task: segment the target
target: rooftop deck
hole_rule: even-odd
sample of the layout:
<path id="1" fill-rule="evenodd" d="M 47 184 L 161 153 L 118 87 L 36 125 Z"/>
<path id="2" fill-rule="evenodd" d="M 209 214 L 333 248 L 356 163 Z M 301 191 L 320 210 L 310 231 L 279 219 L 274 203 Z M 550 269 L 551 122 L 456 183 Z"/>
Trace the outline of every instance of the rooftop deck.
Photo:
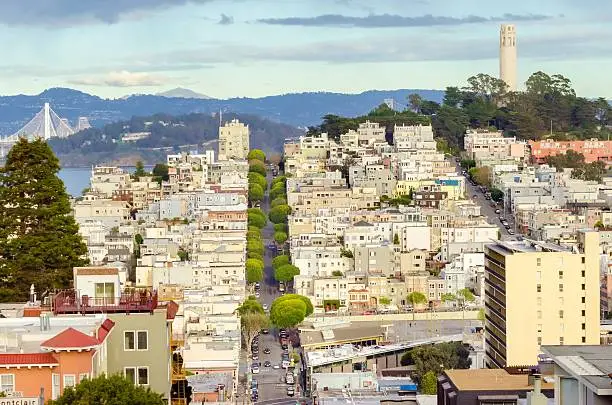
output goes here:
<path id="1" fill-rule="evenodd" d="M 84 295 L 80 296 L 76 290 L 66 290 L 56 293 L 51 300 L 51 310 L 55 315 L 64 314 L 80 314 L 103 313 L 125 313 L 152 312 L 158 307 L 158 298 L 157 291 L 153 291 L 148 289 L 131 289 L 121 292 L 120 297 L 111 297 L 97 298 Z"/>

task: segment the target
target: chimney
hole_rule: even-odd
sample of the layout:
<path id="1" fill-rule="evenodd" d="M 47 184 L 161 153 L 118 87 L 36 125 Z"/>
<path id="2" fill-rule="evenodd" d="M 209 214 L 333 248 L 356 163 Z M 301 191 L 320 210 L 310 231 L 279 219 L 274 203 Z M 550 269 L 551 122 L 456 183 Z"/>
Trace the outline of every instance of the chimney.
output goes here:
<path id="1" fill-rule="evenodd" d="M 541 394 L 541 374 L 537 373 L 535 373 L 532 375 L 533 379 L 533 385 L 534 389 L 533 391 L 536 396 L 540 394 Z"/>

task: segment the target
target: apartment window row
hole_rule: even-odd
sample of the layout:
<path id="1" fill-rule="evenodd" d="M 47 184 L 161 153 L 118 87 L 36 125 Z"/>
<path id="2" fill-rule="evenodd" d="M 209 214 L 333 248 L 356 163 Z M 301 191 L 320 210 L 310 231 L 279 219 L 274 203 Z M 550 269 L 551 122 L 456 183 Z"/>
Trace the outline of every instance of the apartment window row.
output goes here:
<path id="1" fill-rule="evenodd" d="M 148 350 L 148 331 L 124 331 L 124 351 L 144 351 Z"/>
<path id="2" fill-rule="evenodd" d="M 130 381 L 132 381 L 136 385 L 149 385 L 149 367 L 124 367 L 124 376 Z"/>
<path id="3" fill-rule="evenodd" d="M 0 374 L 0 390 L 6 394 L 10 394 L 15 392 L 15 374 Z M 54 400 L 59 396 L 60 386 L 60 374 L 52 374 L 52 390 L 53 388 L 52 396 Z M 77 382 L 76 375 L 74 374 L 64 374 L 63 377 L 64 384 L 64 388 L 76 386 Z M 89 373 L 80 373 L 78 382 L 81 382 L 89 378 Z"/>

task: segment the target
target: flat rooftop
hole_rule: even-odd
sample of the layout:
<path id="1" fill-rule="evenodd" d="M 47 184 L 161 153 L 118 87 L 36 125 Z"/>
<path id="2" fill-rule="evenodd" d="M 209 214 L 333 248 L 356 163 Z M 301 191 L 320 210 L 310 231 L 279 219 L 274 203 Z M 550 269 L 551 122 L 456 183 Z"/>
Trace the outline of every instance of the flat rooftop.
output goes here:
<path id="1" fill-rule="evenodd" d="M 493 243 L 487 245 L 488 248 L 504 255 L 516 253 L 529 253 L 541 251 L 542 252 L 564 252 L 571 253 L 572 251 L 570 248 L 552 243 L 525 239 L 521 241 L 493 241 Z"/>
<path id="2" fill-rule="evenodd" d="M 514 375 L 509 373 L 502 369 L 470 369 L 466 370 L 445 370 L 445 373 L 459 391 L 526 391 L 534 389 L 528 383 L 528 375 L 524 374 Z M 543 380 L 542 383 L 542 389 L 553 389 L 554 385 Z"/>
<path id="3" fill-rule="evenodd" d="M 543 346 L 543 351 L 553 357 L 554 361 L 570 373 L 585 380 L 590 385 L 598 391 L 600 395 L 612 395 L 612 379 L 608 376 L 612 371 L 612 349 L 610 346 L 586 345 L 571 345 L 569 346 Z"/>

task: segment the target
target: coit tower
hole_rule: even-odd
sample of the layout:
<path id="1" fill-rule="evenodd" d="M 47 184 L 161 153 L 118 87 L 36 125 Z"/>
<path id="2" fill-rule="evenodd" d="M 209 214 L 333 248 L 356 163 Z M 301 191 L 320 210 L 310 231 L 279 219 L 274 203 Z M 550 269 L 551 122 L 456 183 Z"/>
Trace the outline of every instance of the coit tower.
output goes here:
<path id="1" fill-rule="evenodd" d="M 508 91 L 515 91 L 517 87 L 517 59 L 516 36 L 516 29 L 514 25 L 510 24 L 502 24 L 500 31 L 500 79 L 504 81 L 508 86 Z"/>

